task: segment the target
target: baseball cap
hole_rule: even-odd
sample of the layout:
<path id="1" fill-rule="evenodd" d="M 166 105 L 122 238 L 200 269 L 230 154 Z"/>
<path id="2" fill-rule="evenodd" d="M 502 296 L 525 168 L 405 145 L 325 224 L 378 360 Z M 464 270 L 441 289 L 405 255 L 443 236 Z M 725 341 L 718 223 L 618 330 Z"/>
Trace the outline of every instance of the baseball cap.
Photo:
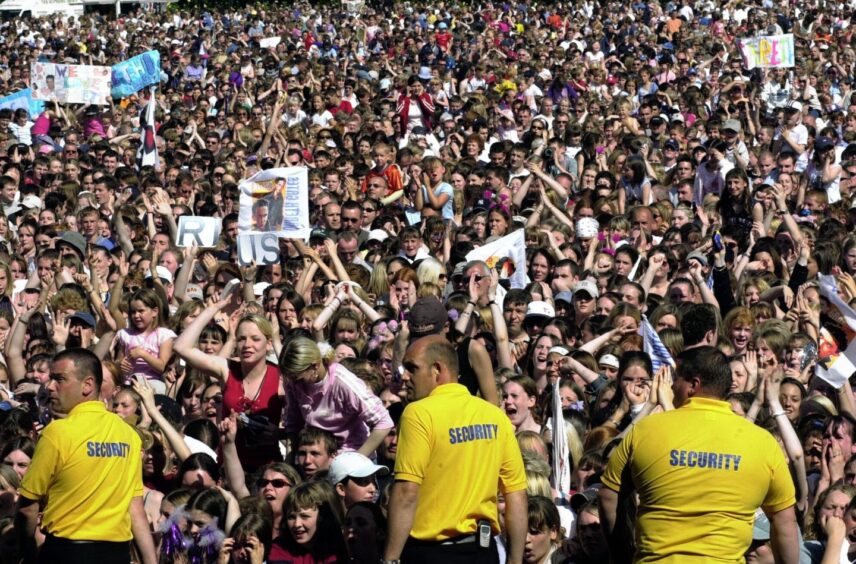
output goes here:
<path id="1" fill-rule="evenodd" d="M 345 452 L 336 456 L 330 466 L 327 478 L 331 484 L 335 485 L 350 477 L 363 478 L 377 474 L 384 475 L 388 474 L 389 470 L 384 466 L 374 464 L 369 458 L 358 452 Z"/>
<path id="2" fill-rule="evenodd" d="M 706 255 L 700 251 L 694 251 L 687 256 L 687 263 L 691 260 L 695 260 L 702 264 L 702 266 L 707 267 L 708 265 L 708 261 Z"/>
<path id="3" fill-rule="evenodd" d="M 415 340 L 419 338 L 440 333 L 442 330 L 448 318 L 448 314 L 443 304 L 435 296 L 425 296 L 417 300 L 415 304 L 411 307 L 408 319 L 410 330 L 411 340 Z"/>
<path id="4" fill-rule="evenodd" d="M 786 105 L 784 109 L 786 111 L 790 111 L 792 112 L 797 111 L 801 111 L 803 106 L 801 102 L 794 100 L 793 100 Z"/>
<path id="5" fill-rule="evenodd" d="M 186 297 L 190 299 L 194 299 L 202 301 L 204 297 L 204 293 L 202 287 L 198 284 L 188 284 L 185 293 Z"/>
<path id="6" fill-rule="evenodd" d="M 612 354 L 603 354 L 598 360 L 598 366 L 607 366 L 615 369 L 619 369 L 619 358 Z"/>
<path id="7" fill-rule="evenodd" d="M 670 139 L 665 143 L 664 148 L 673 150 L 677 151 L 680 150 L 680 146 L 678 142 L 673 139 Z"/>
<path id="8" fill-rule="evenodd" d="M 155 270 L 159 278 L 167 281 L 167 283 L 173 283 L 173 278 L 171 273 L 166 267 L 158 265 Z M 146 279 L 152 278 L 152 274 L 150 270 L 146 275 Z"/>
<path id="9" fill-rule="evenodd" d="M 597 236 L 599 228 L 599 224 L 596 219 L 589 217 L 585 217 L 577 220 L 576 225 L 576 234 L 579 239 L 589 239 Z"/>
<path id="10" fill-rule="evenodd" d="M 555 311 L 552 305 L 544 301 L 537 300 L 531 302 L 528 304 L 525 317 L 527 318 L 536 317 L 547 317 L 551 318 L 555 317 Z"/>
<path id="11" fill-rule="evenodd" d="M 96 321 L 92 314 L 88 312 L 84 311 L 77 311 L 69 317 L 70 320 L 74 320 L 79 321 L 85 324 L 90 327 L 94 328 L 96 325 Z"/>
<path id="12" fill-rule="evenodd" d="M 727 120 L 723 123 L 722 130 L 730 130 L 739 133 L 741 130 L 741 123 L 737 120 L 731 119 Z"/>
<path id="13" fill-rule="evenodd" d="M 79 255 L 81 259 L 85 256 L 86 244 L 86 240 L 80 233 L 72 231 L 64 231 L 57 242 L 57 246 L 64 244 L 74 249 Z"/>
<path id="14" fill-rule="evenodd" d="M 601 488 L 601 484 L 594 484 L 585 490 L 579 491 L 571 496 L 570 502 L 571 508 L 577 515 L 584 505 L 592 501 L 597 497 L 599 489 Z"/>
<path id="15" fill-rule="evenodd" d="M 381 229 L 372 229 L 369 233 L 367 241 L 375 241 L 382 242 L 389 238 L 389 234 L 385 230 Z"/>
<path id="16" fill-rule="evenodd" d="M 37 195 L 31 194 L 24 197 L 21 201 L 21 206 L 25 208 L 32 209 L 41 209 L 42 205 L 41 199 Z"/>
<path id="17" fill-rule="evenodd" d="M 561 301 L 566 302 L 570 304 L 572 301 L 572 293 L 568 291 L 563 291 L 558 293 L 554 297 L 554 303 Z"/>
<path id="18" fill-rule="evenodd" d="M 578 282 L 573 288 L 573 293 L 576 294 L 581 292 L 585 293 L 594 298 L 599 298 L 599 292 L 596 285 L 593 281 L 586 279 Z"/>
<path id="19" fill-rule="evenodd" d="M 820 136 L 815 142 L 815 149 L 819 151 L 823 151 L 831 149 L 835 146 L 834 141 L 830 137 L 826 136 Z"/>

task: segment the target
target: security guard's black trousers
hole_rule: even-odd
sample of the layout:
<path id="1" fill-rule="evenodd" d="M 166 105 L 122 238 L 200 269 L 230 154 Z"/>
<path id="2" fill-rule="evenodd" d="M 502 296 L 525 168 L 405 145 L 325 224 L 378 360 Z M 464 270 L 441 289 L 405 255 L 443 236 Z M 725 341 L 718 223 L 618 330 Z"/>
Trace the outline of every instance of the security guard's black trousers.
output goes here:
<path id="1" fill-rule="evenodd" d="M 38 564 L 130 564 L 130 542 L 74 541 L 64 539 L 47 534 L 45 542 L 39 551 Z"/>
<path id="2" fill-rule="evenodd" d="M 481 548 L 477 542 L 467 542 L 450 544 L 421 541 L 409 538 L 401 555 L 401 564 L 499 564 L 499 557 L 495 541 L 492 537 L 489 548 Z"/>

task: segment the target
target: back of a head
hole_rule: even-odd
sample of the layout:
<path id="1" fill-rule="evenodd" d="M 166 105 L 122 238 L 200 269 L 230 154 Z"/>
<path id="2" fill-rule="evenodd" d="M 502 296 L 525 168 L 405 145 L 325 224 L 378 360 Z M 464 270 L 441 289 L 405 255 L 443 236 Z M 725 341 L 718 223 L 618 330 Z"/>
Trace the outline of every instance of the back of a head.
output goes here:
<path id="1" fill-rule="evenodd" d="M 75 372 L 80 381 L 90 376 L 94 377 L 95 385 L 96 395 L 102 384 L 102 367 L 100 359 L 92 352 L 83 348 L 71 348 L 63 351 L 54 356 L 53 362 L 58 362 L 64 360 L 70 361 L 75 367 Z"/>
<path id="2" fill-rule="evenodd" d="M 456 383 L 459 372 L 459 366 L 457 353 L 453 345 L 444 336 L 437 335 L 425 338 L 426 343 L 424 351 L 424 356 L 427 365 L 438 363 L 446 367 L 449 373 Z"/>
<path id="3" fill-rule="evenodd" d="M 695 377 L 699 378 L 702 393 L 697 395 L 719 399 L 724 399 L 730 390 L 732 378 L 730 365 L 727 358 L 720 350 L 710 346 L 704 346 L 683 351 L 676 359 L 677 369 L 677 376 L 687 380 Z"/>
<path id="4" fill-rule="evenodd" d="M 712 306 L 708 304 L 693 304 L 684 312 L 680 322 L 680 327 L 684 342 L 684 346 L 687 347 L 699 344 L 704 339 L 706 334 L 711 331 L 716 332 L 717 328 L 717 310 Z"/>

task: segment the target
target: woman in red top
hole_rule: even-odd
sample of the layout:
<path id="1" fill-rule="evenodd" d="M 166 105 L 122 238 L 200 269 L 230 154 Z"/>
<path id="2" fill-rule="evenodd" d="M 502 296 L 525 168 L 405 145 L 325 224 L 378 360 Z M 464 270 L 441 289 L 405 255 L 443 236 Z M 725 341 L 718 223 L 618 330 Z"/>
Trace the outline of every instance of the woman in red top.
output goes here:
<path id="1" fill-rule="evenodd" d="M 175 351 L 193 368 L 214 374 L 219 380 L 224 390 L 223 397 L 224 415 L 234 412 L 247 415 L 256 423 L 266 423 L 267 430 L 262 430 L 244 425 L 239 428 L 236 442 L 240 459 L 244 468 L 252 471 L 269 462 L 282 460 L 274 431 L 279 425 L 284 404 L 284 395 L 278 367 L 267 363 L 266 358 L 272 347 L 272 327 L 267 319 L 258 315 L 246 315 L 238 321 L 236 332 L 236 349 L 238 361 L 207 354 L 196 348 L 199 336 L 204 328 L 229 302 L 228 298 L 205 308 L 175 342 Z"/>
<path id="2" fill-rule="evenodd" d="M 401 136 L 404 136 L 416 126 L 422 126 L 429 132 L 432 128 L 432 122 L 434 110 L 434 103 L 429 93 L 425 91 L 424 87 L 418 76 L 412 75 L 408 80 L 407 93 L 401 95 L 398 101 L 396 112 L 399 116 Z"/>

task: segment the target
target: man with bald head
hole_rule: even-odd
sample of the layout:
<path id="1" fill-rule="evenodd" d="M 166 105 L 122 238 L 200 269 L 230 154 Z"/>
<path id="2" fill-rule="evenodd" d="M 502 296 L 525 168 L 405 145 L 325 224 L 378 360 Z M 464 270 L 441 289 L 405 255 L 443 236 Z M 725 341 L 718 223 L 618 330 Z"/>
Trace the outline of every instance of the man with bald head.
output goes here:
<path id="1" fill-rule="evenodd" d="M 441 335 L 432 335 L 417 340 L 410 345 L 404 357 L 402 378 L 407 390 L 409 402 L 401 417 L 393 487 L 389 507 L 389 533 L 383 561 L 417 563 L 497 563 L 498 557 L 494 537 L 500 530 L 497 518 L 497 484 L 506 501 L 505 522 L 508 535 L 507 562 L 522 563 L 527 527 L 526 480 L 521 455 L 510 420 L 498 407 L 470 394 L 466 387 L 458 383 L 458 363 L 455 348 Z"/>

